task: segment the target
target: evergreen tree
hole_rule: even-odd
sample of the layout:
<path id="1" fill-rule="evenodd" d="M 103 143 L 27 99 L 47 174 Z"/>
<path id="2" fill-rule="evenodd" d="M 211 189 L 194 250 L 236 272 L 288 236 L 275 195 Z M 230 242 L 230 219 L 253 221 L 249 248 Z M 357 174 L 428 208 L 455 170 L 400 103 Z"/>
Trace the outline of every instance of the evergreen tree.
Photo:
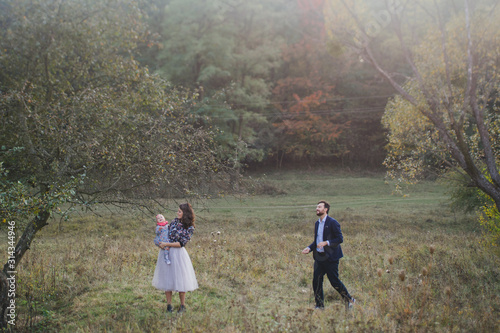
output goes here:
<path id="1" fill-rule="evenodd" d="M 264 115 L 270 104 L 269 100 L 272 82 L 272 73 L 279 63 L 279 53 L 282 40 L 279 35 L 279 18 L 283 15 L 277 3 L 261 0 L 249 2 L 238 0 L 227 1 L 211 0 L 173 0 L 166 7 L 163 28 L 163 46 L 160 56 L 160 73 L 175 83 L 199 89 L 201 103 L 194 111 L 202 116 L 206 116 L 222 131 L 219 141 L 226 149 L 226 156 L 234 159 L 235 163 L 245 160 L 259 160 L 263 158 L 263 148 L 257 147 L 259 132 L 268 127 L 268 121 Z"/>

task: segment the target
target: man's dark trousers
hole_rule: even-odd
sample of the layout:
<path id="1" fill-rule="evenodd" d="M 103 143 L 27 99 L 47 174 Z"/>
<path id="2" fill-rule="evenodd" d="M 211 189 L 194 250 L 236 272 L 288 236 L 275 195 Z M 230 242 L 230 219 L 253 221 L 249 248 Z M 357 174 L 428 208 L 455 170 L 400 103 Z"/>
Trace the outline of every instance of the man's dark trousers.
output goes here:
<path id="1" fill-rule="evenodd" d="M 339 278 L 338 269 L 339 264 L 339 260 L 334 261 L 330 259 L 330 260 L 321 261 L 315 260 L 314 263 L 313 288 L 315 297 L 316 307 L 324 307 L 324 298 L 323 285 L 324 275 L 326 274 L 330 282 L 333 287 L 341 296 L 344 301 L 347 302 L 352 299 L 346 288 Z"/>

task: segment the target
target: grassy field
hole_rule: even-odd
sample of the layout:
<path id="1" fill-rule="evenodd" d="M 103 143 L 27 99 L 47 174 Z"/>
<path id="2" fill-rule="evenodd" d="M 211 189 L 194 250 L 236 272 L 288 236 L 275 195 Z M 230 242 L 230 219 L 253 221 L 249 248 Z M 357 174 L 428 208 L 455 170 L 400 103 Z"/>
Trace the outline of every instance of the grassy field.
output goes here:
<path id="1" fill-rule="evenodd" d="M 383 175 L 355 176 L 324 173 L 289 172 L 261 176 L 256 196 L 229 197 L 206 202 L 193 202 L 198 219 L 195 235 L 187 247 L 201 288 L 187 295 L 187 312 L 182 315 L 167 314 L 164 294 L 150 286 L 158 252 L 153 244 L 154 226 L 153 217 L 136 216 L 133 212 L 103 212 L 101 217 L 90 215 L 76 216 L 69 222 L 54 221 L 39 234 L 32 247 L 18 268 L 18 329 L 30 331 L 85 332 L 439 332 L 494 332 L 500 329 L 500 272 L 498 251 L 481 245 L 481 232 L 473 217 L 449 210 L 444 189 L 435 183 L 424 183 L 406 190 L 406 196 L 392 195 L 393 187 L 384 181 Z M 344 257 L 340 264 L 341 279 L 358 302 L 352 311 L 345 310 L 336 291 L 325 281 L 326 308 L 322 311 L 315 310 L 311 285 L 313 266 L 312 256 L 299 253 L 312 241 L 316 202 L 322 198 L 333 204 L 330 214 L 341 223 L 344 236 Z M 169 221 L 174 217 L 177 204 L 167 203 L 171 211 L 162 212 Z M 174 294 L 174 307 L 178 306 L 178 297 Z"/>

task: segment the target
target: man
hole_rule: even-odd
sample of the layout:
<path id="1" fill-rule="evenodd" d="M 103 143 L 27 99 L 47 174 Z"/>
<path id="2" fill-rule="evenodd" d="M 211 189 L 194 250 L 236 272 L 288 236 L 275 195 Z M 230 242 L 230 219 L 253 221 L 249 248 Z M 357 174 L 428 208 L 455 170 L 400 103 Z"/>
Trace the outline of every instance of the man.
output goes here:
<path id="1" fill-rule="evenodd" d="M 339 261 L 343 256 L 342 250 L 340 245 L 343 241 L 343 238 L 339 222 L 327 215 L 331 206 L 325 201 L 320 201 L 317 205 L 316 210 L 316 214 L 319 218 L 315 225 L 314 241 L 301 252 L 307 254 L 313 251 L 314 264 L 313 287 L 316 305 L 315 309 L 324 309 L 323 277 L 326 274 L 332 286 L 341 296 L 347 308 L 351 308 L 354 304 L 355 300 L 349 293 L 339 277 L 338 271 Z"/>

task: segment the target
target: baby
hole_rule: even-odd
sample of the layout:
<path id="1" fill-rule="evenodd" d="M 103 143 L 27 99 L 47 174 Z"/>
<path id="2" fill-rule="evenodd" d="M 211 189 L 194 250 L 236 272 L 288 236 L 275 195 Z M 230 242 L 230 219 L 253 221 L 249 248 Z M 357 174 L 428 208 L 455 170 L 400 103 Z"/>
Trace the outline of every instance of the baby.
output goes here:
<path id="1" fill-rule="evenodd" d="M 156 246 L 160 246 L 160 242 L 170 242 L 169 238 L 168 221 L 166 221 L 163 215 L 159 214 L 156 217 L 157 224 L 156 229 L 156 237 L 154 238 L 154 242 Z M 169 258 L 169 250 L 165 248 L 164 253 L 164 257 L 165 261 L 167 264 L 171 264 L 171 262 Z"/>

